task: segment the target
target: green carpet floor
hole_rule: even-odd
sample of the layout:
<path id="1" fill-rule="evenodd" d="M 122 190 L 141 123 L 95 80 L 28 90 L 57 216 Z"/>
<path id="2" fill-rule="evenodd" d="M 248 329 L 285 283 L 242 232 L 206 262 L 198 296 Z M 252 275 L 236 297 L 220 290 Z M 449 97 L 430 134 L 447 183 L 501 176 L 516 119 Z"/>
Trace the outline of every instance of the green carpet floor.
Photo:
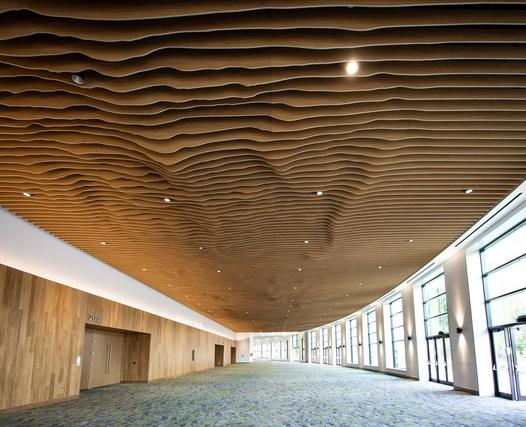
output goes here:
<path id="1" fill-rule="evenodd" d="M 526 402 L 514 402 L 492 397 L 483 398 L 453 391 L 450 387 L 408 380 L 361 370 L 323 366 L 274 362 L 258 362 L 248 365 L 236 365 L 208 370 L 153 384 L 120 384 L 82 392 L 79 399 L 27 411 L 0 416 L 0 425 L 5 426 L 205 426 L 447 426 L 526 426 Z"/>

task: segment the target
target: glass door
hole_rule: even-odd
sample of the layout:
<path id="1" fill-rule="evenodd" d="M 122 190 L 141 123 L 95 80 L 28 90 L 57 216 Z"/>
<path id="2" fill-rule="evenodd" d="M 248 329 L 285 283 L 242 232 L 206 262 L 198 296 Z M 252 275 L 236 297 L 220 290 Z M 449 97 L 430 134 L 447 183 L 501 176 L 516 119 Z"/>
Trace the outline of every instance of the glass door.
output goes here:
<path id="1" fill-rule="evenodd" d="M 515 400 L 526 400 L 526 325 L 522 324 L 493 328 L 490 329 L 495 387 L 495 394 L 502 397 Z"/>
<path id="2" fill-rule="evenodd" d="M 451 366 L 451 352 L 450 347 L 449 334 L 443 334 L 427 338 L 428 365 L 429 369 L 429 380 L 435 382 L 449 385 L 453 385 L 453 374 Z"/>
<path id="3" fill-rule="evenodd" d="M 495 386 L 495 394 L 499 396 L 511 399 L 512 397 L 511 386 L 512 382 L 509 359 L 510 354 L 509 350 L 508 337 L 505 329 L 494 329 L 490 331 L 492 348 L 493 366 L 493 370 Z"/>
<path id="4" fill-rule="evenodd" d="M 517 325 L 511 328 L 512 355 L 513 359 L 516 385 L 517 400 L 526 400 L 526 325 L 522 324 L 523 325 Z"/>

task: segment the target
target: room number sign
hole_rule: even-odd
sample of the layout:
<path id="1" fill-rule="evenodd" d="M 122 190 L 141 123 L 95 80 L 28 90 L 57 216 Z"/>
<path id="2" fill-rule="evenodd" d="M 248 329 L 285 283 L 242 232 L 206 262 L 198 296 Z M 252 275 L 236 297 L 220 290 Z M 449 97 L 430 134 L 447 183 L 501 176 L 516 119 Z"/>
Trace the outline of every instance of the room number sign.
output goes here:
<path id="1" fill-rule="evenodd" d="M 88 322 L 99 323 L 101 319 L 101 316 L 97 314 L 91 313 L 89 315 L 88 313 L 88 318 L 87 320 Z"/>

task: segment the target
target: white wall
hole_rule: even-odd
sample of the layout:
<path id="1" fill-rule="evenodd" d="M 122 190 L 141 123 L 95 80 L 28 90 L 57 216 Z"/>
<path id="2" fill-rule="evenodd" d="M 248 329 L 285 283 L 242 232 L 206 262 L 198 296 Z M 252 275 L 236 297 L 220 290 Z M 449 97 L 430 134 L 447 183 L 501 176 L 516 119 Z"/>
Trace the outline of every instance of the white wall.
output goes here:
<path id="1" fill-rule="evenodd" d="M 0 208 L 0 263 L 47 279 L 71 287 L 157 315 L 181 323 L 235 340 L 235 333 L 227 328 L 181 304 L 70 245 L 47 233 L 18 217 Z"/>
<path id="2" fill-rule="evenodd" d="M 245 339 L 236 341 L 236 363 L 248 363 L 252 362 L 251 351 L 251 341 L 249 337 Z"/>

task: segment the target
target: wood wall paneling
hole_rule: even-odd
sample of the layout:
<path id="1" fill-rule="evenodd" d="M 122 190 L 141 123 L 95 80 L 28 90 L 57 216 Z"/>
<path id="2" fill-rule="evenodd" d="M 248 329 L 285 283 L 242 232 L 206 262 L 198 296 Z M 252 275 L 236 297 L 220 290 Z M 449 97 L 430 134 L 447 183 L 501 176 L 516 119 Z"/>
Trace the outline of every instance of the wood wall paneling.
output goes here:
<path id="1" fill-rule="evenodd" d="M 125 348 L 128 355 L 123 361 L 122 380 L 127 381 L 150 381 L 163 378 L 167 378 L 214 367 L 215 345 L 236 346 L 234 341 L 62 285 L 47 280 L 0 264 L 0 410 L 70 398 L 78 394 L 80 389 L 81 367 L 76 366 L 76 358 L 83 354 L 84 334 L 86 325 L 102 328 L 112 328 L 125 331 Z M 230 355 L 224 351 L 223 364 L 230 364 Z M 141 351 L 145 346 L 149 349 L 149 354 Z M 192 362 L 192 350 L 196 351 Z"/>

